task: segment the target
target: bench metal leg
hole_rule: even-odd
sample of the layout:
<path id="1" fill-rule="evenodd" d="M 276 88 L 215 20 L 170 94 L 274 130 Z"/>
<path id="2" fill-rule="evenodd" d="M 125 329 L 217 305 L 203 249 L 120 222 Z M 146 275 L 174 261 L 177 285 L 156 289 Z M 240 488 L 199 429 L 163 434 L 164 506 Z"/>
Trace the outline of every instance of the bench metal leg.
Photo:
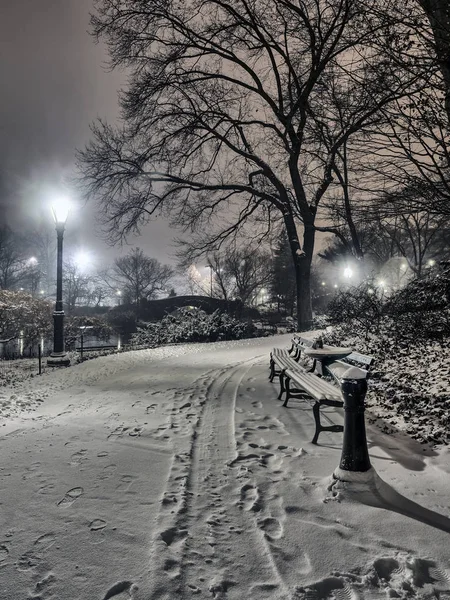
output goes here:
<path id="1" fill-rule="evenodd" d="M 284 392 L 285 393 L 286 390 L 284 382 L 285 376 L 285 371 L 286 370 L 282 369 L 279 375 L 280 389 L 280 390 L 279 394 L 277 398 L 278 400 L 282 400 L 282 396 Z"/>
<path id="2" fill-rule="evenodd" d="M 272 383 L 275 375 L 275 368 L 273 359 L 271 356 L 270 361 L 270 368 L 269 381 Z"/>
<path id="3" fill-rule="evenodd" d="M 285 396 L 285 400 L 283 404 L 283 407 L 287 407 L 288 405 L 288 400 L 289 400 L 291 396 L 290 387 L 290 378 L 285 375 L 284 379 L 286 398 Z"/>
<path id="4" fill-rule="evenodd" d="M 326 400 L 319 400 L 321 401 L 316 401 L 313 407 L 313 411 L 315 422 L 316 427 L 315 434 L 312 441 L 313 444 L 317 444 L 319 435 L 322 431 L 335 432 L 341 432 L 344 430 L 343 426 L 339 425 L 322 426 L 320 419 L 320 407 L 324 405 L 340 407 L 344 404 L 340 401 Z"/>

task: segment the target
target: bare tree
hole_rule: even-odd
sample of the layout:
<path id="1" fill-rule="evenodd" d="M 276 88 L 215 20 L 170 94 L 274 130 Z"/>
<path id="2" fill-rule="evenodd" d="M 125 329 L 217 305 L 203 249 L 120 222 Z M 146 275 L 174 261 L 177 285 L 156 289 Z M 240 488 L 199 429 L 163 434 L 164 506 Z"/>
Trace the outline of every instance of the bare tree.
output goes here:
<path id="1" fill-rule="evenodd" d="M 387 196 L 384 202 L 378 203 L 371 217 L 376 223 L 381 234 L 390 239 L 397 255 L 402 256 L 407 262 L 409 267 L 417 278 L 422 276 L 426 259 L 433 259 L 437 257 L 436 250 L 442 250 L 442 240 L 449 241 L 450 219 L 447 215 L 436 215 L 427 211 L 417 211 L 415 202 L 409 200 L 419 193 L 417 189 L 405 188 L 402 192 L 400 197 Z"/>
<path id="2" fill-rule="evenodd" d="M 23 246 L 19 237 L 11 228 L 7 226 L 0 227 L 0 289 L 12 289 L 17 286 L 23 276 L 25 263 L 23 253 Z"/>
<path id="3" fill-rule="evenodd" d="M 138 248 L 133 248 L 126 256 L 115 259 L 112 271 L 113 280 L 118 288 L 138 307 L 141 299 L 154 299 L 159 292 L 167 291 L 167 287 L 174 274 L 173 269 L 167 265 L 163 265 L 158 261 L 145 255 L 142 250 Z"/>
<path id="4" fill-rule="evenodd" d="M 434 41 L 434 49 L 437 59 L 444 81 L 446 89 L 445 98 L 445 106 L 449 121 L 450 123 L 450 3 L 446 0 L 417 0 L 424 11 L 428 18 L 432 29 Z"/>
<path id="5" fill-rule="evenodd" d="M 89 302 L 91 283 L 92 285 L 92 277 L 82 272 L 73 260 L 64 261 L 63 276 L 63 298 L 68 315 L 73 314 L 75 307 L 80 305 L 82 301 Z"/>
<path id="6" fill-rule="evenodd" d="M 171 215 L 172 223 L 191 233 L 193 254 L 199 256 L 218 248 L 252 219 L 261 219 L 269 230 L 274 218 L 282 222 L 288 236 L 297 282 L 297 312 L 299 329 L 311 324 L 310 277 L 318 208 L 332 181 L 334 158 L 343 144 L 362 128 L 368 126 L 386 103 L 409 92 L 415 75 L 399 69 L 373 49 L 374 31 L 379 37 L 392 35 L 391 25 L 376 10 L 380 0 L 303 0 L 297 3 L 290 0 L 229 0 L 194 0 L 176 3 L 159 0 L 97 0 L 97 14 L 91 19 L 95 37 L 108 43 L 112 67 L 125 67 L 131 71 L 129 88 L 120 95 L 124 124 L 118 129 L 99 121 L 93 128 L 94 139 L 79 156 L 86 194 L 100 199 L 106 229 L 112 241 L 118 241 L 162 210 Z M 342 122 L 337 119 L 329 96 L 330 80 L 346 82 L 333 92 L 356 98 L 359 89 L 359 102 L 349 103 Z M 329 144 L 324 144 L 316 132 L 326 122 Z"/>

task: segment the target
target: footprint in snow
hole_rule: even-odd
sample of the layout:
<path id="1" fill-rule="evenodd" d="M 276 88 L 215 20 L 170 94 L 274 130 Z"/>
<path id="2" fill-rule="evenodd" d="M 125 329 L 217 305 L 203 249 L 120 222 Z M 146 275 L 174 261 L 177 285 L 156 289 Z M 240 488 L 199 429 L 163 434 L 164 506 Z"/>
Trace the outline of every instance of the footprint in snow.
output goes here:
<path id="1" fill-rule="evenodd" d="M 9 550 L 8 549 L 5 545 L 1 545 L 0 548 L 0 563 L 1 563 L 7 559 L 9 554 Z"/>
<path id="2" fill-rule="evenodd" d="M 138 477 L 131 475 L 123 475 L 120 480 L 120 482 L 116 489 L 117 491 L 121 491 L 125 492 L 129 491 L 129 490 L 133 483 L 135 481 L 139 478 Z"/>
<path id="3" fill-rule="evenodd" d="M 277 519 L 272 517 L 268 517 L 258 522 L 259 527 L 264 533 L 266 537 L 270 540 L 280 539 L 283 534 L 283 528 L 281 522 Z"/>
<path id="4" fill-rule="evenodd" d="M 241 494 L 240 492 L 242 507 L 243 505 L 244 510 L 249 511 L 257 512 L 261 510 L 260 498 L 258 488 L 251 484 L 245 484 L 241 489 Z"/>
<path id="5" fill-rule="evenodd" d="M 81 487 L 75 487 L 68 491 L 64 497 L 64 498 L 60 500 L 57 504 L 58 506 L 67 507 L 71 506 L 75 500 L 76 500 L 84 493 L 84 489 Z"/>
<path id="6" fill-rule="evenodd" d="M 108 591 L 103 598 L 103 600 L 109 600 L 114 597 L 117 600 L 133 600 L 134 592 L 138 589 L 136 585 L 129 581 L 120 581 L 112 586 Z"/>
<path id="7" fill-rule="evenodd" d="M 96 518 L 89 524 L 89 528 L 92 533 L 91 542 L 93 544 L 99 544 L 104 542 L 105 540 L 104 530 L 108 524 L 102 519 Z"/>
<path id="8" fill-rule="evenodd" d="M 41 536 L 36 539 L 33 546 L 35 551 L 43 552 L 47 550 L 55 543 L 56 539 L 56 535 L 52 533 L 48 533 Z"/>

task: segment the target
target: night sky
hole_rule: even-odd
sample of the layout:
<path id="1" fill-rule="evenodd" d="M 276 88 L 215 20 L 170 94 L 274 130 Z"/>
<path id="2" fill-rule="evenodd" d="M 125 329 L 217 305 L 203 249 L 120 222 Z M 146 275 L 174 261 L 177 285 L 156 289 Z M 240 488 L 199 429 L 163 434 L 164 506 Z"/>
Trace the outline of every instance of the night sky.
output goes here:
<path id="1" fill-rule="evenodd" d="M 89 138 L 89 124 L 99 116 L 113 122 L 118 116 L 117 91 L 127 78 L 124 72 L 108 72 L 106 66 L 107 56 L 104 46 L 96 45 L 89 33 L 89 13 L 93 11 L 93 0 L 3 0 L 0 12 L 0 77 L 2 82 L 0 100 L 0 219 L 8 221 L 14 228 L 51 217 L 48 207 L 50 197 L 57 194 L 63 180 L 73 173 L 75 149 L 82 148 Z M 80 199 L 74 198 L 78 208 L 67 225 L 68 243 L 93 252 L 100 262 L 128 251 L 128 247 L 111 249 L 96 237 L 94 217 L 96 208 L 93 203 L 83 208 Z M 173 234 L 163 221 L 148 225 L 141 238 L 130 239 L 128 243 L 140 246 L 145 252 L 163 262 L 173 262 L 169 256 L 174 251 L 171 245 Z"/>

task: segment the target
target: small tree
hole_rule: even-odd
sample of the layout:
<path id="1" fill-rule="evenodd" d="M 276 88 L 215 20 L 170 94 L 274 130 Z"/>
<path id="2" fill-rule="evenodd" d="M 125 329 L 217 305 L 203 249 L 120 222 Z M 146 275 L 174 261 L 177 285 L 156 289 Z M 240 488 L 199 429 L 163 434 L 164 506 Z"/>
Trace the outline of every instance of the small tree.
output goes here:
<path id="1" fill-rule="evenodd" d="M 90 287 L 92 283 L 92 277 L 82 272 L 73 260 L 69 260 L 64 263 L 63 274 L 63 300 L 66 306 L 67 313 L 69 316 L 82 301 L 88 301 L 90 294 Z"/>
<path id="2" fill-rule="evenodd" d="M 118 258 L 114 261 L 112 272 L 112 277 L 117 288 L 124 291 L 124 295 L 129 298 L 135 304 L 137 309 L 141 300 L 145 299 L 148 300 L 155 299 L 158 293 L 167 291 L 168 285 L 174 274 L 173 270 L 170 266 L 161 264 L 158 260 L 146 256 L 140 248 L 133 248 L 126 256 Z"/>
<path id="3" fill-rule="evenodd" d="M 19 236 L 8 226 L 4 226 L 0 228 L 0 289 L 13 289 L 19 283 L 24 271 L 24 264 L 23 247 L 20 242 Z"/>

